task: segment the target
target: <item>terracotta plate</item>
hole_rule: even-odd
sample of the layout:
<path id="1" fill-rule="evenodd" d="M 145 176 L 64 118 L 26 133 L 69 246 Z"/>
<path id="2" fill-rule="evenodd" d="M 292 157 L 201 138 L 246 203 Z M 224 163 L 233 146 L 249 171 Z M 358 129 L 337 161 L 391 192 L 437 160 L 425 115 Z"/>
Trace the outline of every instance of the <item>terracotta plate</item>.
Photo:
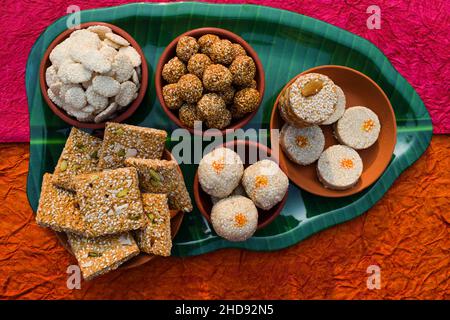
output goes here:
<path id="1" fill-rule="evenodd" d="M 324 74 L 330 77 L 345 93 L 348 107 L 359 105 L 368 107 L 378 115 L 381 125 L 381 131 L 378 141 L 372 146 L 365 150 L 358 151 L 363 161 L 364 168 L 360 181 L 353 187 L 346 190 L 333 190 L 325 188 L 318 180 L 316 170 L 317 162 L 307 166 L 301 166 L 289 160 L 284 153 L 280 150 L 280 160 L 285 162 L 288 176 L 292 182 L 304 190 L 317 195 L 327 197 L 342 197 L 356 194 L 373 184 L 382 174 L 391 160 L 396 142 L 396 119 L 390 102 L 383 90 L 370 78 L 358 71 L 347 67 L 334 65 L 326 65 L 309 69 L 301 74 L 314 72 Z M 270 129 L 281 129 L 284 122 L 279 114 L 278 107 L 279 96 L 278 96 L 271 114 Z M 325 148 L 338 143 L 333 134 L 333 126 L 321 126 L 325 136 Z M 272 146 L 280 144 L 272 134 L 271 142 Z M 285 87 L 294 82 L 298 75 L 289 82 Z"/>

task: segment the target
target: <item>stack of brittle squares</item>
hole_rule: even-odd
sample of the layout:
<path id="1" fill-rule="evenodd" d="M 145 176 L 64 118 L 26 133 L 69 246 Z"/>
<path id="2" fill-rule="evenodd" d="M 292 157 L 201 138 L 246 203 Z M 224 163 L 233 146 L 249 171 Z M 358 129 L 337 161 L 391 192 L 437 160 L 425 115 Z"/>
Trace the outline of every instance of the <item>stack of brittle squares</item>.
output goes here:
<path id="1" fill-rule="evenodd" d="M 160 130 L 116 123 L 107 123 L 103 140 L 73 127 L 53 173 L 44 174 L 36 220 L 39 225 L 61 232 L 66 232 L 68 241 L 81 269 L 84 279 L 88 280 L 115 269 L 128 260 L 142 252 L 162 256 L 170 256 L 172 241 L 170 224 L 171 212 L 177 211 L 192 212 L 192 203 L 176 161 L 162 159 L 164 152 L 167 132 Z"/>

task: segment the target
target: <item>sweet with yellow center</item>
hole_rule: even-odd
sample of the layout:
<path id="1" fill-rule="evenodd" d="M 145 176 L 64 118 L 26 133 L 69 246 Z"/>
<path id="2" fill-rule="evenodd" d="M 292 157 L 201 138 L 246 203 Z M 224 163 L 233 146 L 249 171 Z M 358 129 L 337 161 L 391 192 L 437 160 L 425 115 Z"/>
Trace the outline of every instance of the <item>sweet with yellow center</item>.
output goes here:
<path id="1" fill-rule="evenodd" d="M 213 161 L 212 166 L 214 170 L 218 173 L 220 173 L 224 168 L 225 164 L 220 160 L 216 160 L 218 161 Z"/>
<path id="2" fill-rule="evenodd" d="M 369 132 L 375 127 L 375 123 L 372 119 L 369 119 L 365 120 L 362 127 L 363 131 Z"/>
<path id="3" fill-rule="evenodd" d="M 265 176 L 257 176 L 255 179 L 255 188 L 257 188 L 264 187 L 268 185 L 268 178 Z"/>
<path id="4" fill-rule="evenodd" d="M 242 213 L 237 213 L 234 218 L 235 222 L 235 225 L 238 227 L 243 227 L 247 224 L 247 220 L 246 216 Z"/>
<path id="5" fill-rule="evenodd" d="M 308 138 L 305 136 L 300 135 L 296 137 L 296 141 L 297 145 L 301 148 L 304 148 L 308 146 L 309 144 Z"/>
<path id="6" fill-rule="evenodd" d="M 342 168 L 346 169 L 350 169 L 354 167 L 354 165 L 353 160 L 345 158 L 341 160 L 340 164 Z"/>

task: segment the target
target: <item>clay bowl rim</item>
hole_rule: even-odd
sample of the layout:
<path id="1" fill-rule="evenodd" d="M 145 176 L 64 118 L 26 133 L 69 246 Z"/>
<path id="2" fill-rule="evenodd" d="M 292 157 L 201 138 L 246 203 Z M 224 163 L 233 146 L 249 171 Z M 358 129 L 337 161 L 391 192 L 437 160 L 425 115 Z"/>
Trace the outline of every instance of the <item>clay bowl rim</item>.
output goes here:
<path id="1" fill-rule="evenodd" d="M 279 117 L 279 121 L 284 124 L 285 122 L 279 113 L 279 101 L 281 93 L 300 76 L 306 74 L 314 72 L 321 73 L 321 69 L 329 68 L 340 69 L 354 73 L 363 78 L 373 85 L 381 95 L 388 107 L 388 112 L 393 124 L 393 130 L 394 134 L 392 140 L 393 142 L 389 149 L 384 149 L 384 153 L 389 155 L 382 164 L 375 178 L 369 179 L 370 181 L 358 189 L 354 187 L 344 190 L 338 190 L 328 189 L 322 186 L 323 187 L 317 190 L 325 190 L 330 193 L 325 194 L 322 192 L 304 186 L 291 179 L 289 175 L 289 170 L 285 171 L 291 181 L 297 186 L 303 190 L 315 195 L 330 198 L 338 198 L 350 196 L 362 192 L 378 180 L 385 171 L 392 159 L 392 156 L 394 152 L 397 141 L 397 124 L 394 110 L 387 95 L 383 90 L 373 79 L 361 72 L 350 67 L 339 65 L 320 65 L 308 69 L 300 73 L 291 79 L 282 89 L 279 93 L 272 109 L 270 120 L 270 130 L 275 129 L 274 122 L 275 117 Z M 288 159 L 286 155 L 283 155 L 279 157 L 287 162 L 292 162 L 294 166 L 301 166 L 294 163 Z M 273 141 L 273 137 L 271 137 L 271 144 L 279 143 L 277 141 Z M 284 152 L 280 147 L 280 153 Z M 281 130 L 281 127 L 277 129 Z"/>
<path id="2" fill-rule="evenodd" d="M 225 135 L 227 130 L 235 130 L 243 127 L 249 123 L 252 118 L 256 115 L 262 103 L 265 90 L 265 75 L 263 66 L 259 57 L 255 50 L 251 47 L 249 43 L 239 36 L 231 31 L 225 29 L 213 27 L 203 27 L 201 28 L 193 29 L 183 33 L 178 36 L 169 43 L 161 55 L 158 62 L 155 74 L 155 87 L 157 97 L 166 115 L 179 127 L 188 130 L 191 134 L 209 136 L 214 136 Z M 232 122 L 230 126 L 224 129 L 204 130 L 196 130 L 183 125 L 179 119 L 173 111 L 167 107 L 163 98 L 162 91 L 164 80 L 162 77 L 162 70 L 165 63 L 166 63 L 176 55 L 175 51 L 178 40 L 183 36 L 191 36 L 196 38 L 209 33 L 214 34 L 224 39 L 227 39 L 234 43 L 237 43 L 243 46 L 249 56 L 253 58 L 256 66 L 256 74 L 255 79 L 257 83 L 257 90 L 259 91 L 260 97 L 256 110 L 248 114 L 243 118 L 234 123 Z"/>
<path id="3" fill-rule="evenodd" d="M 158 257 L 158 256 L 145 253 L 141 251 L 139 254 L 124 263 L 118 267 L 118 270 L 126 270 L 138 267 Z M 172 229 L 172 222 L 174 226 L 174 231 L 171 235 L 173 240 L 179 231 L 184 218 L 185 213 L 179 209 L 171 218 L 171 231 Z M 55 232 L 57 237 L 59 241 L 62 245 L 72 256 L 74 255 L 67 240 L 66 234 L 62 232 Z M 164 151 L 163 159 L 168 160 L 175 160 L 174 156 L 171 153 L 167 148 Z M 184 179 L 183 173 L 178 165 L 178 169 Z M 176 210 L 171 210 L 171 213 L 175 211 Z"/>
<path id="4" fill-rule="evenodd" d="M 254 147 L 258 149 L 263 149 L 271 158 L 273 160 L 277 162 L 281 170 L 287 175 L 286 167 L 284 163 L 279 157 L 275 157 L 273 153 L 272 149 L 260 143 L 250 140 L 234 140 L 223 143 L 217 147 L 232 147 L 243 144 L 247 147 Z M 200 212 L 205 219 L 211 224 L 210 213 L 208 213 L 204 205 L 204 196 L 209 197 L 201 188 L 199 181 L 198 174 L 198 169 L 195 175 L 193 184 L 195 201 Z M 263 229 L 270 224 L 279 216 L 287 201 L 289 190 L 288 188 L 282 200 L 277 204 L 275 209 L 271 216 L 262 223 L 258 223 L 257 230 Z M 263 209 L 258 208 L 258 213 Z M 244 167 L 247 166 L 244 162 Z"/>
<path id="5" fill-rule="evenodd" d="M 50 44 L 47 48 L 41 61 L 39 69 L 39 78 L 41 93 L 46 103 L 53 112 L 56 115 L 62 120 L 70 125 L 80 128 L 95 129 L 103 129 L 107 122 L 123 122 L 131 116 L 135 112 L 142 102 L 147 90 L 148 82 L 148 65 L 143 51 L 141 47 L 131 35 L 121 28 L 109 23 L 101 22 L 88 22 L 80 24 L 80 29 L 67 29 L 57 36 Z M 138 52 L 141 57 L 141 68 L 142 72 L 141 77 L 141 86 L 137 97 L 128 108 L 115 118 L 100 123 L 86 122 L 82 122 L 69 115 L 63 110 L 54 104 L 48 96 L 47 91 L 48 87 L 45 80 L 45 73 L 46 69 L 50 64 L 49 56 L 51 52 L 57 45 L 70 36 L 71 33 L 77 30 L 86 28 L 95 25 L 102 25 L 110 28 L 117 34 L 125 38 L 130 44 Z"/>

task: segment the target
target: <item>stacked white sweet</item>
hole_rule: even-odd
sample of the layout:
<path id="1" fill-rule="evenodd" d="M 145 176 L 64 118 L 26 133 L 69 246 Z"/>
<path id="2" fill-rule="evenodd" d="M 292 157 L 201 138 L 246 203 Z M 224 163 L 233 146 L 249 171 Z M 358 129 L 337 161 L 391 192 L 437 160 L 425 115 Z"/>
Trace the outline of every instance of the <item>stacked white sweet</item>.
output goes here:
<path id="1" fill-rule="evenodd" d="M 285 123 L 281 130 L 280 143 L 283 151 L 290 160 L 301 165 L 310 165 L 318 160 L 317 168 L 318 178 L 326 188 L 341 190 L 353 187 L 360 179 L 363 169 L 363 163 L 361 158 L 355 150 L 359 150 L 369 148 L 377 141 L 381 128 L 377 115 L 367 107 L 357 106 L 346 109 L 346 98 L 343 90 L 328 77 L 317 73 L 310 73 L 299 77 L 281 93 L 279 101 L 279 111 Z M 333 145 L 325 150 L 325 137 L 321 128 L 325 125 L 334 125 L 334 133 L 336 138 L 341 145 Z"/>
<path id="2" fill-rule="evenodd" d="M 47 93 L 51 101 L 71 116 L 82 122 L 91 122 L 100 123 L 114 118 L 128 107 L 137 97 L 141 80 L 141 56 L 130 44 L 126 39 L 115 33 L 108 26 L 96 25 L 72 32 L 69 37 L 55 47 L 51 52 L 49 57 L 51 64 L 46 70 L 45 77 L 48 88 Z"/>

